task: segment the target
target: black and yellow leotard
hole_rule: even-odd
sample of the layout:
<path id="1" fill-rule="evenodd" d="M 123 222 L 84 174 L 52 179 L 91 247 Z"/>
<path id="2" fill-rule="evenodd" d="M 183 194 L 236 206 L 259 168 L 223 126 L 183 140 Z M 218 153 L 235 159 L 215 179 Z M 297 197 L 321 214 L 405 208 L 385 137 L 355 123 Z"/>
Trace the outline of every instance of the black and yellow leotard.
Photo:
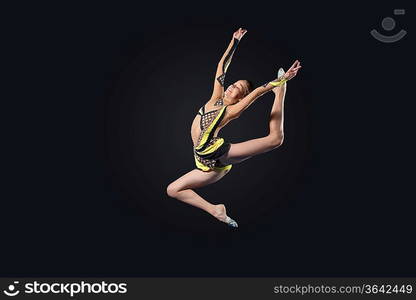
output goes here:
<path id="1" fill-rule="evenodd" d="M 222 138 L 212 136 L 224 117 L 227 106 L 223 106 L 219 109 L 205 113 L 205 107 L 203 106 L 198 112 L 201 116 L 200 124 L 201 132 L 197 144 L 194 149 L 194 157 L 197 168 L 203 171 L 218 170 L 231 170 L 232 164 L 226 165 L 221 164 L 218 159 L 222 156 L 227 153 L 230 148 L 231 144 Z"/>

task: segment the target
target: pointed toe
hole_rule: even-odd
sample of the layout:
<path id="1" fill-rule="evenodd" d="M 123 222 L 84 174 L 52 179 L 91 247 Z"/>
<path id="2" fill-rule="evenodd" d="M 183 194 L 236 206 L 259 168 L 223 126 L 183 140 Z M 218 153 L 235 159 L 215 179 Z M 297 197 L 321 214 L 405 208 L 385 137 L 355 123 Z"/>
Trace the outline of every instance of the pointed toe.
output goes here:
<path id="1" fill-rule="evenodd" d="M 226 222 L 229 226 L 237 228 L 238 226 L 237 222 L 229 217 L 227 217 Z"/>

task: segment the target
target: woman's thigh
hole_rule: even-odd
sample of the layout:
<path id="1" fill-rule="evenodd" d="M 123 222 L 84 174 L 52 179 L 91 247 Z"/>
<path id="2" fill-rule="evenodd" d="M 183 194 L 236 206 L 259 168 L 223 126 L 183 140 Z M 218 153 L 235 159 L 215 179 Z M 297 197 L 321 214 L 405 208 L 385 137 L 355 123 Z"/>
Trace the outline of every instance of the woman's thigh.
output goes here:
<path id="1" fill-rule="evenodd" d="M 214 183 L 219 180 L 226 175 L 229 171 L 213 171 L 205 172 L 198 169 L 194 169 L 186 173 L 177 179 L 170 184 L 169 183 L 168 189 L 172 189 L 176 191 L 187 189 L 191 189 L 198 188 Z"/>
<path id="2" fill-rule="evenodd" d="M 270 151 L 274 148 L 271 141 L 270 137 L 266 136 L 267 137 L 258 138 L 239 143 L 231 144 L 229 151 L 225 155 L 220 158 L 221 163 L 226 164 L 233 164 L 241 162 L 256 155 Z"/>

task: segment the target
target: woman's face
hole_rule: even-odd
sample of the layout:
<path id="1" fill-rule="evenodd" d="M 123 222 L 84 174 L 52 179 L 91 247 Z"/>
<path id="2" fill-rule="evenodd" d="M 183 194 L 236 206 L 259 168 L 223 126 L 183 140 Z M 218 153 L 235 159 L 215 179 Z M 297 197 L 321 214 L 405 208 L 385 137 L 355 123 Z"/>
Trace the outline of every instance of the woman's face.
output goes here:
<path id="1" fill-rule="evenodd" d="M 240 80 L 232 84 L 226 89 L 225 94 L 226 97 L 232 99 L 238 100 L 242 98 L 246 95 L 248 94 L 248 85 L 246 81 L 244 80 Z"/>

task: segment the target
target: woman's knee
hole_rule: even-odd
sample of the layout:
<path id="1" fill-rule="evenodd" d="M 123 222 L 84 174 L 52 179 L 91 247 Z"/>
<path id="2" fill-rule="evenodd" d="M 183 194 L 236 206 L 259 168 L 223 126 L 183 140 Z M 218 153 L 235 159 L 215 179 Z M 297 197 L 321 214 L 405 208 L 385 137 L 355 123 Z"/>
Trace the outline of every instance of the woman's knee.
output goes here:
<path id="1" fill-rule="evenodd" d="M 178 187 L 173 183 L 170 183 L 167 187 L 166 189 L 167 195 L 173 198 L 176 198 L 177 194 L 179 191 Z"/>

